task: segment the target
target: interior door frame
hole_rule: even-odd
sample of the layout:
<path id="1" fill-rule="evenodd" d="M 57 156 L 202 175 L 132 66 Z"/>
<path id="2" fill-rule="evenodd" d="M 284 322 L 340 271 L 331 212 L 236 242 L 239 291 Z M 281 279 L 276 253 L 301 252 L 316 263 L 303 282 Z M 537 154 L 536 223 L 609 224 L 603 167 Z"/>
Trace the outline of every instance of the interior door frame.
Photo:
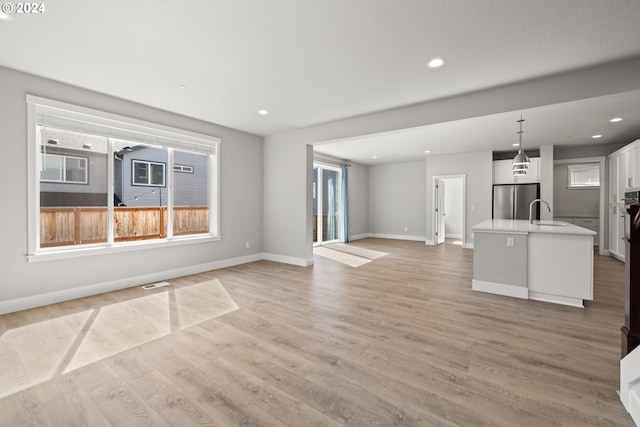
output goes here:
<path id="1" fill-rule="evenodd" d="M 433 216 L 432 225 L 432 237 L 431 244 L 437 245 L 436 233 L 437 229 L 437 221 L 435 209 L 437 198 L 437 190 L 436 186 L 439 180 L 454 179 L 462 179 L 462 204 L 463 208 L 462 217 L 462 242 L 464 247 L 467 243 L 467 213 L 466 215 L 467 207 L 467 174 L 452 174 L 450 175 L 443 175 L 433 176 L 431 185 L 432 191 L 431 207 L 426 208 L 428 212 L 432 212 Z M 429 244 L 428 240 L 426 244 Z"/>

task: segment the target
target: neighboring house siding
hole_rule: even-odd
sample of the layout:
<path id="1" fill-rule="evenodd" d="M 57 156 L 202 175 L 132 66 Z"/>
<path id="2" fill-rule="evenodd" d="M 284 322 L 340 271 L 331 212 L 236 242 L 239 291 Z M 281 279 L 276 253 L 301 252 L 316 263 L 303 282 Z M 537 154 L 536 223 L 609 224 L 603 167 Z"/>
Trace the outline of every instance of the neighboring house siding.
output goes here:
<path id="1" fill-rule="evenodd" d="M 208 197 L 209 193 L 208 188 L 209 177 L 208 170 L 208 156 L 175 150 L 174 153 L 174 165 L 184 165 L 193 167 L 193 173 L 175 172 L 173 176 L 174 196 L 174 206 L 208 206 Z"/>
<path id="2" fill-rule="evenodd" d="M 41 199 L 41 206 L 45 207 L 52 206 L 107 206 L 107 188 L 105 171 L 107 166 L 107 155 L 86 150 L 72 150 L 59 148 L 47 147 L 47 154 L 53 154 L 87 158 L 88 178 L 88 183 L 84 184 L 41 181 L 40 185 Z"/>
<path id="3" fill-rule="evenodd" d="M 166 184 L 168 174 L 172 172 L 168 167 L 167 151 L 163 149 L 147 148 L 136 148 L 132 151 L 122 153 L 123 160 L 115 162 L 115 192 L 125 206 L 167 206 L 167 191 Z M 174 164 L 193 167 L 193 173 L 178 172 L 174 173 L 174 206 L 208 206 L 208 156 L 175 150 L 174 155 Z M 165 186 L 133 185 L 133 168 L 134 160 L 154 162 L 165 164 Z"/>

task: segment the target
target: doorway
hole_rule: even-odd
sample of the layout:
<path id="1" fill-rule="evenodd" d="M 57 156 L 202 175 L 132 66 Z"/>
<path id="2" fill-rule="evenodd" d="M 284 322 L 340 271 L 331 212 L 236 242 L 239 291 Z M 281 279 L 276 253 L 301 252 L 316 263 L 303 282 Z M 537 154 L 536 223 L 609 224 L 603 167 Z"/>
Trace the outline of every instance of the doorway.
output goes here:
<path id="1" fill-rule="evenodd" d="M 466 187 L 466 175 L 446 175 L 433 177 L 433 242 L 437 245 L 444 243 L 447 238 L 454 239 L 454 243 L 463 245 L 466 240 L 466 217 L 465 213 Z"/>
<path id="2" fill-rule="evenodd" d="M 342 173 L 340 168 L 333 167 L 322 164 L 314 164 L 313 175 L 313 188 L 312 192 L 313 200 L 313 245 L 319 245 L 336 242 L 340 241 L 341 203 L 341 185 Z"/>

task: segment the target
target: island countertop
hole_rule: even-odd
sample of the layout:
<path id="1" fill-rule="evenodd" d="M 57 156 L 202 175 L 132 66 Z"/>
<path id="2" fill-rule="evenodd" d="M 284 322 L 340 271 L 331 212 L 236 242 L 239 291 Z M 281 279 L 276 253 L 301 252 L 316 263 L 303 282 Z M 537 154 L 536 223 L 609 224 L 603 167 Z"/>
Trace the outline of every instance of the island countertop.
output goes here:
<path id="1" fill-rule="evenodd" d="M 524 234 L 533 233 L 563 234 L 584 235 L 596 235 L 596 232 L 573 224 L 561 221 L 541 220 L 536 220 L 531 224 L 526 220 L 491 219 L 482 222 L 472 227 L 474 232 L 520 233 Z"/>

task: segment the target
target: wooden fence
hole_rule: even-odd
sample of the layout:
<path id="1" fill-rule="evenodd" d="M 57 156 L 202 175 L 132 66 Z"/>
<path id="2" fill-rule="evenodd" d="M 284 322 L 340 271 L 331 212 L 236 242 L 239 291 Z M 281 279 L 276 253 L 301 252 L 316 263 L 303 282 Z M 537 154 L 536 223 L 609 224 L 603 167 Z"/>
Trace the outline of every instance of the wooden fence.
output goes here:
<path id="1" fill-rule="evenodd" d="M 43 207 L 40 211 L 40 233 L 41 247 L 64 246 L 107 242 L 107 218 L 108 212 L 106 207 Z M 115 242 L 156 239 L 166 238 L 167 234 L 167 207 L 114 207 L 114 238 Z M 173 235 L 209 233 L 209 207 L 174 207 L 173 224 Z"/>

